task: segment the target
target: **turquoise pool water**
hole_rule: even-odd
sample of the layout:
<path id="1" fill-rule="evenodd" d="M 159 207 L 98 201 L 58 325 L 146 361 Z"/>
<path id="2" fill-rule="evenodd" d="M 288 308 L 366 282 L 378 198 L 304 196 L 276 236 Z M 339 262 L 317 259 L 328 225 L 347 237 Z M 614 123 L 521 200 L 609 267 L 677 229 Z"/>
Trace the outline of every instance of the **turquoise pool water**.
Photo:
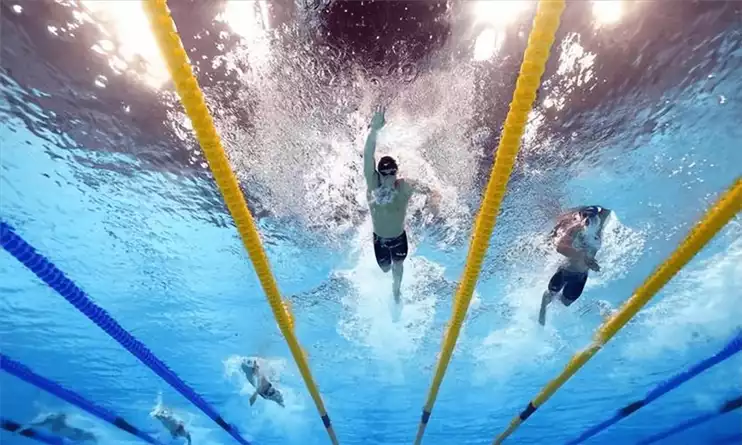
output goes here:
<path id="1" fill-rule="evenodd" d="M 742 114 L 740 29 L 738 21 L 707 36 L 688 76 L 673 84 L 659 54 L 652 70 L 660 89 L 638 83 L 559 124 L 550 123 L 562 110 L 552 104 L 580 77 L 586 88 L 596 81 L 572 34 L 559 38 L 561 69 L 550 73 L 525 140 L 465 326 L 427 428 L 425 444 L 487 444 L 567 362 L 574 353 L 587 345 L 602 319 L 597 303 L 615 310 L 671 252 L 717 197 L 742 174 Z M 291 301 L 299 336 L 341 444 L 411 444 L 428 390 L 468 244 L 469 230 L 481 191 L 482 150 L 474 124 L 478 82 L 497 79 L 472 65 L 431 64 L 402 86 L 391 82 L 389 123 L 378 150 L 400 155 L 402 171 L 438 186 L 445 196 L 442 216 L 433 215 L 413 201 L 410 231 L 412 250 L 406 268 L 401 312 L 391 306 L 390 284 L 374 263 L 359 167 L 363 130 L 378 87 L 361 73 L 313 87 L 305 104 L 290 101 L 302 93 L 302 85 L 269 79 L 274 65 L 260 65 L 259 53 L 246 54 L 257 73 L 245 85 L 263 82 L 257 100 L 244 102 L 257 116 L 248 132 L 231 115 L 217 118 L 232 162 L 247 190 L 269 211 L 257 221 L 280 291 Z M 321 421 L 276 325 L 245 251 L 175 105 L 164 125 L 182 139 L 162 140 L 152 147 L 117 149 L 134 141 L 133 128 L 146 134 L 146 123 L 107 120 L 104 111 L 128 107 L 100 93 L 103 111 L 80 93 L 79 117 L 60 132 L 54 95 L 3 63 L 0 102 L 0 217 L 51 261 L 255 444 L 328 444 Z M 742 326 L 742 227 L 738 216 L 600 353 L 506 442 L 516 444 L 565 443 L 684 368 L 718 351 Z M 0 253 L 0 348 L 3 353 L 168 442 L 167 435 L 149 414 L 159 402 L 168 405 L 185 421 L 196 444 L 226 444 L 235 442 L 214 423 L 7 253 Z M 544 329 L 536 323 L 539 299 L 558 259 L 544 242 L 558 209 L 596 202 L 614 210 L 599 259 L 604 271 L 591 277 L 583 297 L 569 309 L 552 307 Z M 709 412 L 742 393 L 742 356 L 736 355 L 587 442 L 597 444 L 635 443 L 692 417 Z M 101 443 L 132 444 L 137 439 L 7 374 L 0 372 L 0 413 L 22 423 L 52 411 L 68 411 L 72 425 L 92 431 Z M 239 357 L 257 355 L 271 360 L 286 400 L 285 409 L 262 400 L 249 406 L 250 389 L 235 364 Z M 741 443 L 742 415 L 739 409 L 669 439 L 664 443 L 702 444 Z M 181 144 L 194 156 L 187 167 L 153 161 L 168 144 Z M 0 442 L 13 445 L 32 442 L 3 431 Z M 335 108 L 318 94 L 342 96 Z M 582 65 L 561 62 L 573 53 Z M 558 134 L 552 125 L 569 128 L 570 134 Z M 158 93 L 166 107 L 173 97 Z M 219 88 L 205 89 L 220 98 Z"/>

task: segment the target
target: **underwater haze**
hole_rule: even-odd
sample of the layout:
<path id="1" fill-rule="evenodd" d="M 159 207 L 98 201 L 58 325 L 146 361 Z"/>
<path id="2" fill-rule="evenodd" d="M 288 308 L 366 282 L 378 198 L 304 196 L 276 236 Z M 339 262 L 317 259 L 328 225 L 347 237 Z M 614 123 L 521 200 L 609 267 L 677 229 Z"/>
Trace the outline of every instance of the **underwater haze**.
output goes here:
<path id="1" fill-rule="evenodd" d="M 535 12 L 535 0 L 474 1 L 169 0 L 169 7 L 255 221 L 279 289 L 291 306 L 297 335 L 341 444 L 413 444 L 466 258 L 472 227 L 488 179 Z M 425 445 L 489 444 L 593 337 L 594 332 L 674 250 L 696 223 L 742 173 L 742 2 L 568 1 L 466 319 L 424 436 Z M 139 1 L 2 0 L 0 10 L 0 219 L 40 252 L 253 444 L 312 445 L 330 442 L 176 94 Z M 668 379 L 721 350 L 742 328 L 742 221 L 738 214 L 587 365 L 504 442 L 515 444 L 565 444 Z M 110 411 L 164 443 L 178 443 L 150 413 L 166 405 L 183 421 L 195 445 L 231 444 L 237 441 L 4 249 L 0 253 L 0 353 Z M 387 106 L 386 125 L 379 135 L 377 154 L 397 157 L 402 176 L 424 182 L 442 193 L 441 209 L 434 213 L 419 196 L 409 204 L 407 232 L 410 242 L 400 306 L 394 306 L 390 278 L 375 263 L 361 156 L 370 118 L 378 104 Z M 742 354 L 735 355 L 585 442 L 591 444 L 634 444 L 700 415 L 717 412 L 721 405 L 742 395 Z M 569 208 L 595 203 L 612 210 L 598 258 L 602 271 L 591 274 L 582 297 L 570 307 L 552 304 L 544 327 L 537 322 L 541 296 L 560 260 L 548 238 L 556 217 Z M 96 435 L 98 444 L 135 444 L 141 440 L 8 373 L 0 371 L 0 416 L 25 425 L 50 413 L 67 412 L 68 424 Z M 742 410 L 734 410 L 659 443 L 712 445 L 742 443 Z M 286 406 L 265 399 L 249 402 L 254 390 L 240 367 L 243 357 L 262 357 Z M 2 445 L 24 445 L 34 440 L 2 430 Z"/>

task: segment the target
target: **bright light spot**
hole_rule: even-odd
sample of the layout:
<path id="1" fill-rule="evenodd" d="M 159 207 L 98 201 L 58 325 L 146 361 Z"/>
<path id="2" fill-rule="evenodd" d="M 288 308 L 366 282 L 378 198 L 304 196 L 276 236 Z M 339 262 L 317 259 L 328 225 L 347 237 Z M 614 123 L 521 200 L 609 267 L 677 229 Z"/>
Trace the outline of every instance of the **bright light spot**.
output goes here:
<path id="1" fill-rule="evenodd" d="M 86 13 L 81 11 L 73 11 L 73 17 L 78 25 L 81 24 L 86 21 L 91 21 L 91 17 Z"/>
<path id="2" fill-rule="evenodd" d="M 596 55 L 585 50 L 580 43 L 580 36 L 576 33 L 569 33 L 560 44 L 561 49 L 560 54 L 556 77 L 547 81 L 547 83 L 556 82 L 550 89 L 549 95 L 545 97 L 542 103 L 545 109 L 554 109 L 558 111 L 562 110 L 566 104 L 566 98 L 571 91 L 578 87 L 585 86 L 594 79 L 594 64 Z"/>
<path id="3" fill-rule="evenodd" d="M 264 65 L 268 60 L 270 53 L 270 47 L 265 31 L 268 27 L 268 6 L 266 1 L 254 2 L 239 0 L 228 0 L 225 5 L 224 11 L 217 16 L 217 20 L 227 23 L 233 31 L 245 39 L 248 43 L 249 50 L 247 56 L 253 67 L 258 67 Z M 260 14 L 256 10 L 260 8 Z"/>
<path id="4" fill-rule="evenodd" d="M 480 0 L 473 3 L 473 7 L 472 12 L 477 23 L 487 23 L 493 25 L 504 26 L 511 22 L 529 7 L 534 2 L 527 0 Z"/>
<path id="5" fill-rule="evenodd" d="M 114 44 L 109 40 L 101 40 L 99 43 L 99 44 L 103 50 L 108 51 L 112 51 L 114 48 Z"/>
<path id="6" fill-rule="evenodd" d="M 12 9 L 15 14 L 19 14 L 21 13 L 23 9 L 22 6 L 18 5 L 13 5 Z"/>
<path id="7" fill-rule="evenodd" d="M 260 0 L 259 3 L 262 16 L 262 24 L 265 30 L 268 30 L 270 27 L 269 10 L 269 6 L 266 0 Z"/>
<path id="8" fill-rule="evenodd" d="M 102 75 L 98 75 L 95 80 L 94 82 L 95 86 L 96 86 L 100 88 L 105 88 L 106 86 L 107 79 L 106 77 Z"/>
<path id="9" fill-rule="evenodd" d="M 622 18 L 623 12 L 623 4 L 622 0 L 593 0 L 593 14 L 595 19 L 599 25 L 616 23 Z"/>
<path id="10" fill-rule="evenodd" d="M 149 25 L 147 18 L 142 7 L 142 2 L 132 2 L 128 0 L 111 0 L 107 1 L 83 0 L 82 4 L 88 10 L 95 21 L 104 32 L 115 34 L 115 40 L 119 43 L 118 55 L 128 66 L 138 68 L 145 82 L 154 88 L 158 88 L 169 79 L 169 74 Z M 107 51 L 113 50 L 114 46 L 112 42 L 106 40 L 99 42 L 100 47 Z M 114 62 L 118 67 L 122 64 Z"/>
<path id="11" fill-rule="evenodd" d="M 126 62 L 120 58 L 116 56 L 112 56 L 109 60 L 109 67 L 117 74 L 121 74 L 127 70 L 128 66 Z"/>
<path id="12" fill-rule="evenodd" d="M 47 26 L 48 31 L 52 34 L 56 36 L 57 34 L 58 36 L 58 28 L 54 26 L 48 25 L 50 26 Z"/>
<path id="13" fill-rule="evenodd" d="M 493 28 L 488 28 L 480 33 L 476 40 L 474 49 L 473 60 L 478 61 L 483 61 L 489 59 L 493 54 L 499 50 L 502 43 L 502 35 L 495 32 Z"/>
<path id="14" fill-rule="evenodd" d="M 261 37 L 262 31 L 256 12 L 257 3 L 253 2 L 236 0 L 229 0 L 226 4 L 223 13 L 216 17 L 230 26 L 233 31 L 249 41 Z"/>
<path id="15" fill-rule="evenodd" d="M 591 78 L 592 78 L 592 70 L 596 55 L 587 51 L 581 46 L 579 35 L 575 33 L 569 33 L 562 42 L 557 74 L 565 76 L 570 74 L 574 75 L 585 74 L 585 79 L 580 78 L 574 79 L 578 87 Z"/>

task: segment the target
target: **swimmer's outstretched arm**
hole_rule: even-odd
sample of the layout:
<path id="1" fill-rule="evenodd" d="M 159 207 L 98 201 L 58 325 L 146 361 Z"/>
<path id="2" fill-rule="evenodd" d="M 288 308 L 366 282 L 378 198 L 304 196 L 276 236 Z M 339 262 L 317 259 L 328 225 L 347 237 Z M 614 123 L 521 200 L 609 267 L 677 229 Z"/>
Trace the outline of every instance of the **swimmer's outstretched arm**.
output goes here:
<path id="1" fill-rule="evenodd" d="M 375 155 L 377 136 L 379 130 L 384 126 L 385 123 L 384 108 L 378 107 L 369 125 L 370 130 L 365 143 L 364 152 L 364 174 L 368 188 L 372 189 L 377 185 L 375 176 L 376 172 L 376 164 Z"/>
<path id="2" fill-rule="evenodd" d="M 364 174 L 368 188 L 372 188 L 375 184 L 375 154 L 377 135 L 378 130 L 371 128 L 367 137 L 364 150 Z"/>

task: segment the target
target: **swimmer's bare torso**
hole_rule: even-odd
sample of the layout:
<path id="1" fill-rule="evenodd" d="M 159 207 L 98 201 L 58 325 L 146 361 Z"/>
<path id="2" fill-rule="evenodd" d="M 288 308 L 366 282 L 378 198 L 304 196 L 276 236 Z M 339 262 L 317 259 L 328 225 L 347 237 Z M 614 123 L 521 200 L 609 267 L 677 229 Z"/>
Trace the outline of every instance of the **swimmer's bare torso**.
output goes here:
<path id="1" fill-rule="evenodd" d="M 403 179 L 398 179 L 395 183 L 393 187 L 381 186 L 377 180 L 375 188 L 369 184 L 366 195 L 371 215 L 374 233 L 383 238 L 394 238 L 400 236 L 404 231 L 405 220 L 407 208 L 413 191 L 411 186 Z"/>

